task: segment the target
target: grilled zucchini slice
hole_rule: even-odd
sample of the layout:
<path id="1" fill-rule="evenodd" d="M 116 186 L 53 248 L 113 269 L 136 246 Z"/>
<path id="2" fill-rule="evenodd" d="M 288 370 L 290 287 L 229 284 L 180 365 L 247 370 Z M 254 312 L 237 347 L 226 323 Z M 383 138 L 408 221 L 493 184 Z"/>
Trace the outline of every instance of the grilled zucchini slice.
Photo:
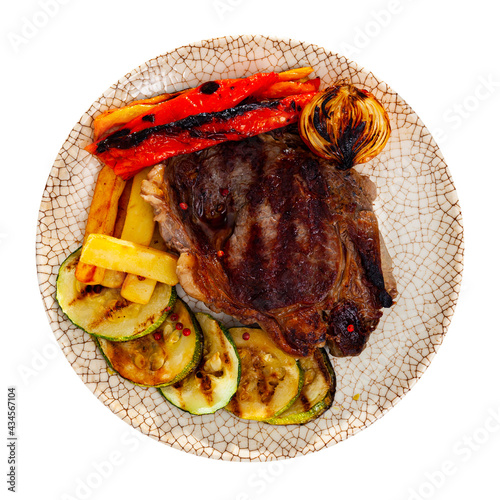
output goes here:
<path id="1" fill-rule="evenodd" d="M 278 349 L 266 333 L 260 329 L 238 328 L 231 328 L 230 333 L 238 350 L 242 365 L 242 372 L 240 384 L 238 390 L 226 408 L 229 411 L 240 418 L 261 421 L 275 417 L 284 412 L 292 405 L 299 395 L 303 385 L 303 370 L 295 359 Z"/>
<path id="2" fill-rule="evenodd" d="M 196 317 L 202 329 L 204 340 L 203 357 L 199 367 L 187 377 L 172 385 L 159 389 L 163 396 L 171 403 L 179 408 L 192 414 L 199 415 L 213 413 L 227 404 L 236 391 L 240 380 L 240 366 L 239 357 L 235 346 L 227 331 L 221 324 L 208 314 L 199 312 Z"/>
<path id="3" fill-rule="evenodd" d="M 203 350 L 203 337 L 196 318 L 185 303 L 178 298 L 174 307 L 164 323 L 154 332 L 140 338 L 124 342 L 118 342 L 95 338 L 106 360 L 112 369 L 124 378 L 138 385 L 159 387 L 175 383 L 184 378 L 198 366 Z"/>
<path id="4" fill-rule="evenodd" d="M 336 380 L 334 371 L 327 354 L 324 349 L 319 349 L 311 356 L 306 358 L 302 358 L 298 361 L 304 372 L 304 384 L 300 394 L 296 401 L 284 412 L 278 416 L 267 420 L 266 422 L 276 425 L 301 424 L 306 423 L 320 415 L 330 407 L 334 398 L 336 384 Z"/>
<path id="5" fill-rule="evenodd" d="M 79 260 L 81 249 L 78 249 L 65 260 L 59 270 L 56 287 L 56 299 L 65 315 L 76 325 L 92 335 L 115 341 L 125 341 L 144 336 L 156 330 L 163 322 L 167 315 L 167 308 L 172 307 L 176 299 L 175 289 L 165 284 L 157 283 L 152 297 L 149 303 L 145 305 L 130 302 L 120 296 L 120 290 L 107 288 L 97 285 L 87 285 L 78 281 L 75 276 L 75 271 Z"/>

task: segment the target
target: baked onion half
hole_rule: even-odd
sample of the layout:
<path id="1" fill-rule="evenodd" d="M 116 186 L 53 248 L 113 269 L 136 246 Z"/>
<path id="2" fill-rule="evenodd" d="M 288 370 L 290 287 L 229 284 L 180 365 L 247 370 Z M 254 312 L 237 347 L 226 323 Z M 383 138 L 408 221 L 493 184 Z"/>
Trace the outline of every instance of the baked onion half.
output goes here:
<path id="1" fill-rule="evenodd" d="M 336 167 L 341 170 L 346 170 L 357 164 L 368 162 L 381 152 L 389 138 L 391 130 L 388 114 L 382 105 L 370 92 L 358 88 L 351 84 L 341 84 L 332 86 L 313 97 L 304 108 L 299 120 L 299 131 L 303 140 L 314 153 L 333 162 Z"/>

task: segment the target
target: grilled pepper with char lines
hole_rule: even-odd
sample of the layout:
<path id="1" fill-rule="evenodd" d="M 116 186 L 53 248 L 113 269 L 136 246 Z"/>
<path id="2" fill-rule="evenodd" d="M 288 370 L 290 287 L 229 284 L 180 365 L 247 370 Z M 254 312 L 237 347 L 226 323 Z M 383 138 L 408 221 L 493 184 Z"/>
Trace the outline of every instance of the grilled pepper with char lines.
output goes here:
<path id="1" fill-rule="evenodd" d="M 161 114 L 163 123 L 158 124 L 157 116 L 161 113 L 148 114 L 131 121 L 128 127 L 119 130 L 99 141 L 88 146 L 87 150 L 97 156 L 117 174 L 126 180 L 145 167 L 154 165 L 170 157 L 201 150 L 222 142 L 239 140 L 282 127 L 297 121 L 301 111 L 317 92 L 289 96 L 281 99 L 266 100 L 259 102 L 245 102 L 225 109 L 189 115 L 174 121 L 168 121 L 173 114 L 164 112 Z M 187 94 L 165 103 L 173 103 Z M 208 82 L 217 86 L 219 82 Z"/>

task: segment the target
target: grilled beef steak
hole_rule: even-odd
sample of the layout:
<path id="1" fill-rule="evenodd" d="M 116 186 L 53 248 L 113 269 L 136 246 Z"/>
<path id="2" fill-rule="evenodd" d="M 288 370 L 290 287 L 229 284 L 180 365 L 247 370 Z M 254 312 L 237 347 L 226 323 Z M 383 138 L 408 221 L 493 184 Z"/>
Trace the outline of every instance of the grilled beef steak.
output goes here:
<path id="1" fill-rule="evenodd" d="M 280 348 L 295 356 L 306 356 L 329 340 L 334 355 L 352 355 L 361 352 L 370 333 L 375 329 L 382 314 L 381 308 L 391 306 L 396 292 L 389 261 L 383 265 L 379 232 L 372 206 L 375 190 L 371 181 L 354 171 L 342 172 L 311 153 L 303 143 L 294 128 L 290 127 L 241 141 L 224 143 L 203 151 L 173 158 L 167 164 L 155 167 L 143 187 L 143 196 L 152 204 L 167 246 L 180 254 L 177 271 L 180 283 L 186 292 L 215 310 L 222 311 L 247 324 L 256 322 L 269 333 Z"/>

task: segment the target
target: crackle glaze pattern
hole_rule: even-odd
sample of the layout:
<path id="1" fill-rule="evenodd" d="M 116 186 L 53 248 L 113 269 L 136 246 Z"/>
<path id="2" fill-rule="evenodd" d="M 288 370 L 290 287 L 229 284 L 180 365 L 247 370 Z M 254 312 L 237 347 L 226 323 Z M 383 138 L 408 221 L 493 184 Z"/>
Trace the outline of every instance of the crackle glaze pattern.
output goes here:
<path id="1" fill-rule="evenodd" d="M 436 143 L 412 109 L 388 86 L 343 57 L 306 43 L 255 36 L 215 39 L 180 48 L 150 61 L 125 76 L 103 94 L 80 119 L 61 148 L 50 174 L 41 204 L 37 242 L 37 260 L 40 288 L 51 325 L 58 341 L 68 360 L 90 390 L 118 416 L 145 434 L 184 451 L 211 458 L 237 461 L 282 459 L 318 450 L 347 438 L 373 422 L 396 404 L 422 374 L 442 341 L 457 301 L 463 254 L 461 215 L 452 180 Z M 132 100 L 197 85 L 211 79 L 245 76 L 258 71 L 279 71 L 310 64 L 326 84 L 340 80 L 348 81 L 372 91 L 389 112 L 393 132 L 387 147 L 374 161 L 357 168 L 371 177 L 379 189 L 375 208 L 381 229 L 393 260 L 400 295 L 395 306 L 386 313 L 364 352 L 359 357 L 333 360 L 338 382 L 334 405 L 323 416 L 305 425 L 279 427 L 239 420 L 223 410 L 208 416 L 192 416 L 169 405 L 156 390 L 138 387 L 109 372 L 92 339 L 65 318 L 55 302 L 55 285 L 58 268 L 66 256 L 80 246 L 99 164 L 83 147 L 92 140 L 92 118 L 106 109 L 117 107 Z M 203 310 L 203 305 L 191 300 L 192 309 Z"/>

